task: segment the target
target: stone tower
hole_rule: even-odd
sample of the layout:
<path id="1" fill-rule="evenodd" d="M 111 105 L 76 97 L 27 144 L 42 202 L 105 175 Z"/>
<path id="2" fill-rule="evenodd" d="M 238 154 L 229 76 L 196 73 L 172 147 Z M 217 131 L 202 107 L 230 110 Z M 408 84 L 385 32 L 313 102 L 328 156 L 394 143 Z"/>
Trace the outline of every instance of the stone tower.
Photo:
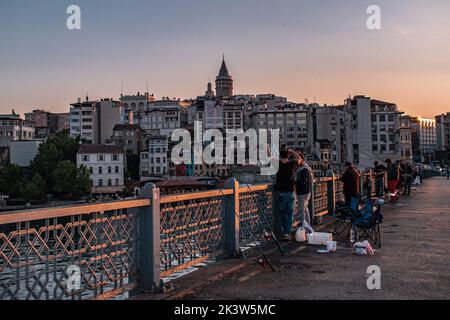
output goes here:
<path id="1" fill-rule="evenodd" d="M 228 98 L 233 96 L 233 80 L 227 68 L 224 57 L 223 60 L 219 73 L 219 74 L 216 79 L 216 93 L 217 97 L 222 98 Z"/>

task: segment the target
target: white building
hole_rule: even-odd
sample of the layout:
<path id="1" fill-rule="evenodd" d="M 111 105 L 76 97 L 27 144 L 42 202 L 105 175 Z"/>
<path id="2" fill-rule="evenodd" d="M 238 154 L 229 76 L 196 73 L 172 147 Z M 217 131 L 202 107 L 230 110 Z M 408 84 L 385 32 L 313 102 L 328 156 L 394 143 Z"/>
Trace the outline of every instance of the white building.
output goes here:
<path id="1" fill-rule="evenodd" d="M 94 145 L 82 144 L 77 154 L 77 166 L 86 166 L 89 170 L 91 174 L 91 179 L 93 183 L 93 187 L 92 192 L 97 194 L 100 193 L 107 193 L 109 194 L 123 191 L 124 185 L 125 158 L 123 148 L 119 146 L 107 145 Z"/>
<path id="2" fill-rule="evenodd" d="M 146 145 L 146 149 L 141 152 L 140 170 L 142 179 L 147 177 L 162 176 L 167 176 L 169 167 L 168 148 L 168 140 L 167 136 L 158 135 L 160 136 L 151 136 L 147 138 Z"/>
<path id="3" fill-rule="evenodd" d="M 12 114 L 6 115 L 0 115 L 0 147 L 9 147 L 12 141 L 29 140 L 33 140 L 35 137 L 35 131 L 33 122 L 21 119 L 20 116 L 13 111 Z"/>
<path id="4" fill-rule="evenodd" d="M 189 102 L 178 100 L 164 99 L 162 100 L 154 101 L 149 104 L 145 111 L 140 114 L 140 125 L 143 130 L 150 131 L 159 130 L 159 134 L 165 136 L 170 136 L 175 129 L 183 128 L 187 126 L 188 122 L 188 108 L 191 104 Z"/>
<path id="5" fill-rule="evenodd" d="M 431 119 L 423 118 L 419 117 L 419 141 L 420 149 L 422 156 L 427 157 L 432 157 L 434 153 L 437 149 L 437 144 L 438 140 L 437 138 L 436 123 L 436 119 Z"/>
<path id="6" fill-rule="evenodd" d="M 43 141 L 39 140 L 30 140 L 28 141 L 24 140 L 19 141 L 12 141 L 10 145 L 10 163 L 22 167 L 29 167 L 31 162 L 36 156 L 38 152 L 39 147 Z"/>

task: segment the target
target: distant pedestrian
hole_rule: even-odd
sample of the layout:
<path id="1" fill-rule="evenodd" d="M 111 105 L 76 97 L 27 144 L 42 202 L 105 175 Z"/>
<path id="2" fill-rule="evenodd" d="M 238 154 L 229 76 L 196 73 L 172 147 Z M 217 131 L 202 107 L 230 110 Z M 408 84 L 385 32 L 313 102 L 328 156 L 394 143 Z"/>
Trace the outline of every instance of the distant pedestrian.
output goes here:
<path id="1" fill-rule="evenodd" d="M 358 198 L 359 200 L 360 194 L 360 174 L 349 161 L 345 165 L 345 171 L 340 179 L 344 184 L 343 191 L 345 199 L 345 204 L 349 207 L 351 204 L 351 198 Z"/>
<path id="2" fill-rule="evenodd" d="M 392 159 L 387 159 L 386 161 L 387 167 L 387 171 L 388 187 L 390 194 L 391 201 L 397 201 L 399 198 L 397 192 L 397 186 L 399 182 L 400 174 L 399 175 L 399 170 L 395 164 L 390 160 Z"/>
<path id="3" fill-rule="evenodd" d="M 311 225 L 311 219 L 309 209 L 309 203 L 311 196 L 311 188 L 313 180 L 312 172 L 310 168 L 306 162 L 303 155 L 300 155 L 301 159 L 301 163 L 296 175 L 296 188 L 298 207 L 300 223 L 302 226 L 306 223 Z"/>
<path id="4" fill-rule="evenodd" d="M 301 163 L 302 159 L 298 153 L 290 149 L 284 149 L 280 151 L 279 171 L 276 176 L 276 180 L 275 189 L 278 193 L 279 220 L 281 223 L 281 227 L 283 234 L 283 240 L 289 241 L 291 238 L 290 234 L 292 230 L 295 196 L 294 194 L 295 190 L 295 175 Z"/>
<path id="5" fill-rule="evenodd" d="M 386 171 L 386 166 L 385 166 L 381 164 L 380 165 L 378 161 L 375 161 L 374 164 L 375 187 L 375 192 L 377 197 L 379 198 L 383 197 L 385 193 L 384 190 L 385 182 L 384 184 L 384 179 Z"/>
<path id="6" fill-rule="evenodd" d="M 363 181 L 364 194 L 368 200 L 372 198 L 372 171 L 368 168 L 367 168 L 364 173 L 364 183 Z"/>
<path id="7" fill-rule="evenodd" d="M 403 186 L 403 195 L 408 195 L 408 197 L 411 193 L 411 188 L 413 180 L 413 170 L 410 164 L 408 162 L 405 166 L 405 171 L 402 176 L 403 178 L 404 185 Z"/>

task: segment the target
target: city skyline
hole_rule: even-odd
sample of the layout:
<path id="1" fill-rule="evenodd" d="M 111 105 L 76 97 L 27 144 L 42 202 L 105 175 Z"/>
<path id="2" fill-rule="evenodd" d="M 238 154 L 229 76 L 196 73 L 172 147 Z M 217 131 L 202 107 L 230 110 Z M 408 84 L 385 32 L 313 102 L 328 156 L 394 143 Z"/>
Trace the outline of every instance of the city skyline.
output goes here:
<path id="1" fill-rule="evenodd" d="M 194 98 L 204 93 L 209 78 L 213 79 L 218 72 L 223 52 L 234 80 L 235 94 L 272 93 L 287 97 L 294 102 L 315 101 L 321 104 L 341 105 L 347 97 L 362 94 L 378 99 L 396 103 L 401 110 L 409 114 L 430 118 L 449 111 L 448 102 L 450 98 L 450 69 L 448 35 L 445 31 L 450 25 L 445 16 L 450 6 L 447 1 L 436 1 L 431 9 L 425 1 L 377 1 L 382 13 L 382 30 L 369 31 L 366 26 L 368 1 L 330 1 L 319 4 L 306 1 L 285 1 L 282 5 L 269 1 L 223 2 L 199 1 L 189 4 L 183 2 L 169 3 L 136 1 L 127 5 L 126 13 L 121 1 L 78 1 L 82 14 L 82 30 L 70 31 L 65 27 L 66 9 L 70 1 L 42 1 L 39 6 L 28 1 L 0 3 L 0 36 L 7 44 L 0 54 L 0 64 L 4 77 L 0 78 L 1 109 L 3 114 L 14 110 L 22 114 L 36 108 L 44 108 L 53 112 L 67 112 L 69 105 L 88 93 L 92 100 L 108 97 L 119 98 L 122 82 L 125 95 L 145 91 L 148 81 L 151 92 L 160 97 Z"/>

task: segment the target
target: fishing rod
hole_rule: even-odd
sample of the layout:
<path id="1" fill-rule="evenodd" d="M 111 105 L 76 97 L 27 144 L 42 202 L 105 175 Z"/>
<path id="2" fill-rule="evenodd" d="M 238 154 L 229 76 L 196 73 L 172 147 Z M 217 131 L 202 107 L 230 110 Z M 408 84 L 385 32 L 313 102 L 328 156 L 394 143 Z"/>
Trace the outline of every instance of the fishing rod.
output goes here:
<path id="1" fill-rule="evenodd" d="M 263 222 L 265 225 L 268 231 L 274 240 L 281 254 L 284 255 L 285 253 L 269 222 L 264 212 L 260 207 L 258 202 L 256 199 L 257 211 L 257 212 L 260 217 L 262 217 Z M 254 192 L 252 192 L 250 187 L 247 181 L 246 182 L 244 178 L 244 182 L 249 192 L 249 193 L 254 194 Z"/>
<path id="2" fill-rule="evenodd" d="M 266 262 L 270 267 L 273 272 L 276 272 L 274 267 L 270 261 L 267 256 L 263 251 L 251 232 L 243 223 L 241 226 L 244 232 L 245 233 L 250 237 L 253 243 L 254 243 L 260 254 Z M 218 189 L 222 196 L 228 203 L 232 209 L 237 219 L 240 220 L 240 218 L 236 211 L 233 207 L 231 202 L 228 198 L 224 193 L 222 188 Z"/>

